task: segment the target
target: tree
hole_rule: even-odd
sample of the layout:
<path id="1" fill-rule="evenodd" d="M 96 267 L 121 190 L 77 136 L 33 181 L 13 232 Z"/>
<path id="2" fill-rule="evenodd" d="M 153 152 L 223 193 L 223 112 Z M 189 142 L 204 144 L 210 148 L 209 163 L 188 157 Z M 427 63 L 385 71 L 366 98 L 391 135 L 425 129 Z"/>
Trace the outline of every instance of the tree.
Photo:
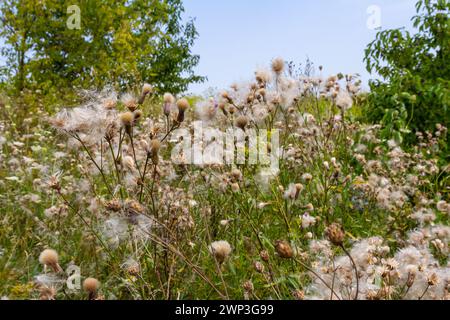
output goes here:
<path id="1" fill-rule="evenodd" d="M 32 0 L 22 1 L 19 7 L 19 0 L 4 0 L 0 5 L 1 12 L 0 19 L 0 37 L 4 38 L 5 43 L 0 52 L 6 58 L 8 67 L 3 70 L 4 76 L 10 77 L 14 73 L 14 83 L 18 91 L 22 91 L 25 85 L 25 80 L 27 72 L 27 65 L 30 57 L 28 55 L 33 46 L 31 33 L 37 16 L 34 12 L 36 1 Z M 15 72 L 10 71 L 15 70 Z"/>
<path id="2" fill-rule="evenodd" d="M 393 133 L 395 138 L 402 141 L 402 133 L 407 127 L 414 130 L 435 130 L 435 125 L 439 123 L 449 127 L 450 123 L 450 23 L 449 17 L 450 11 L 450 3 L 445 0 L 419 0 L 416 5 L 417 14 L 412 20 L 417 33 L 411 34 L 403 29 L 386 30 L 378 33 L 375 40 L 367 46 L 365 59 L 369 73 L 375 71 L 383 79 L 370 81 L 371 94 L 369 96 L 370 107 L 369 118 L 374 121 L 384 120 L 389 128 L 389 132 Z"/>
<path id="3" fill-rule="evenodd" d="M 198 34 L 192 19 L 183 24 L 182 15 L 184 10 L 181 0 L 82 0 L 69 2 L 57 0 L 8 0 L 0 6 L 0 16 L 4 28 L 0 35 L 7 42 L 2 54 L 8 57 L 8 66 L 11 71 L 10 76 L 17 83 L 16 87 L 20 92 L 25 86 L 47 90 L 76 87 L 87 88 L 100 88 L 107 85 L 112 85 L 121 89 L 145 82 L 152 83 L 159 90 L 167 90 L 177 93 L 186 90 L 190 83 L 204 81 L 203 77 L 195 75 L 193 69 L 198 63 L 199 57 L 191 53 L 191 48 Z M 77 5 L 80 13 L 80 28 L 69 28 L 67 22 L 73 13 L 67 11 L 70 5 Z"/>

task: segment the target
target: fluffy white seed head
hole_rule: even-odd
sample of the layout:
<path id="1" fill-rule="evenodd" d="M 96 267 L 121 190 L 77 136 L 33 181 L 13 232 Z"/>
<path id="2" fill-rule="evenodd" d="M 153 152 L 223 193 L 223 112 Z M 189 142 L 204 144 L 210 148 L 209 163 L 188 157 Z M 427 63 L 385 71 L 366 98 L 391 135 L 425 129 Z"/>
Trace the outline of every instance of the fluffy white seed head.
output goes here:
<path id="1" fill-rule="evenodd" d="M 211 243 L 209 250 L 212 253 L 219 263 L 223 263 L 228 257 L 231 253 L 232 249 L 230 245 L 227 241 L 218 241 Z"/>
<path id="2" fill-rule="evenodd" d="M 51 249 L 47 249 L 43 251 L 42 251 L 39 257 L 39 262 L 44 265 L 49 266 L 56 266 L 58 263 L 59 259 L 58 254 L 55 250 Z"/>
<path id="3" fill-rule="evenodd" d="M 100 282 L 97 279 L 93 278 L 86 278 L 83 283 L 83 288 L 86 292 L 91 293 L 96 293 L 100 286 Z"/>

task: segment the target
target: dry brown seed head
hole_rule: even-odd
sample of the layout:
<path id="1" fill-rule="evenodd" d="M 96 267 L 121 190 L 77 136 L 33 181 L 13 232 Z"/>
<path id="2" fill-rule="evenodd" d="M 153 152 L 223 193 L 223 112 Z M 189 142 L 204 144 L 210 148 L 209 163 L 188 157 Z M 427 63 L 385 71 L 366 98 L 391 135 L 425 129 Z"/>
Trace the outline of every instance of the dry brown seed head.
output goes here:
<path id="1" fill-rule="evenodd" d="M 305 296 L 305 295 L 304 291 L 300 290 L 301 289 L 298 289 L 294 290 L 292 294 L 293 294 L 294 298 L 297 300 L 302 300 L 300 301 L 304 300 Z"/>
<path id="2" fill-rule="evenodd" d="M 150 94 L 153 90 L 153 87 L 149 84 L 144 84 L 142 88 L 142 95 L 146 95 Z"/>
<path id="3" fill-rule="evenodd" d="M 264 266 L 261 262 L 257 261 L 254 264 L 255 270 L 260 273 L 263 273 L 264 271 Z"/>
<path id="4" fill-rule="evenodd" d="M 275 73 L 279 75 L 280 74 L 283 72 L 285 65 L 285 63 L 283 59 L 281 58 L 277 58 L 273 60 L 272 65 L 272 69 Z"/>
<path id="5" fill-rule="evenodd" d="M 248 280 L 244 282 L 243 286 L 244 290 L 248 293 L 252 293 L 254 291 L 254 287 L 253 283 L 249 280 Z"/>
<path id="6" fill-rule="evenodd" d="M 153 155 L 158 154 L 159 151 L 161 147 L 161 144 L 159 140 L 157 139 L 153 139 L 150 143 L 150 148 L 151 152 Z"/>
<path id="7" fill-rule="evenodd" d="M 97 279 L 93 278 L 88 278 L 84 280 L 83 285 L 83 289 L 88 293 L 90 301 L 96 299 L 97 295 L 97 292 L 100 286 L 100 282 Z"/>
<path id="8" fill-rule="evenodd" d="M 119 117 L 122 125 L 128 127 L 126 126 L 131 126 L 134 120 L 134 114 L 131 112 L 124 112 L 126 113 L 122 113 Z"/>
<path id="9" fill-rule="evenodd" d="M 163 99 L 164 103 L 171 104 L 175 103 L 175 99 L 173 95 L 170 93 L 165 93 Z"/>
<path id="10" fill-rule="evenodd" d="M 183 98 L 177 101 L 177 106 L 179 111 L 182 112 L 186 111 L 189 107 L 189 103 L 187 99 Z"/>
<path id="11" fill-rule="evenodd" d="M 294 253 L 291 246 L 290 245 L 287 241 L 279 240 L 275 242 L 275 249 L 279 256 L 284 259 L 291 259 L 294 255 Z"/>
<path id="12" fill-rule="evenodd" d="M 246 127 L 248 123 L 248 121 L 247 117 L 242 115 L 243 116 L 239 116 L 236 120 L 236 126 L 241 129 L 244 130 L 245 130 Z"/>
<path id="13" fill-rule="evenodd" d="M 345 238 L 345 234 L 341 225 L 336 223 L 332 223 L 325 231 L 326 235 L 330 242 L 337 246 L 342 246 Z"/>
<path id="14" fill-rule="evenodd" d="M 264 250 L 260 252 L 260 256 L 261 258 L 264 262 L 268 262 L 270 258 L 269 253 L 265 250 Z"/>
<path id="15" fill-rule="evenodd" d="M 39 262 L 44 265 L 50 266 L 58 264 L 58 260 L 59 260 L 58 254 L 55 250 L 51 249 L 44 249 L 46 250 L 42 251 L 39 257 Z"/>
<path id="16" fill-rule="evenodd" d="M 127 99 L 124 101 L 123 102 L 125 106 L 130 112 L 134 112 L 137 108 L 138 104 L 137 100 L 134 98 L 129 98 L 131 99 Z"/>
<path id="17" fill-rule="evenodd" d="M 135 110 L 133 114 L 134 118 L 134 120 L 136 123 L 138 119 L 139 120 L 143 115 L 143 112 L 140 110 L 136 110 L 136 112 Z"/>

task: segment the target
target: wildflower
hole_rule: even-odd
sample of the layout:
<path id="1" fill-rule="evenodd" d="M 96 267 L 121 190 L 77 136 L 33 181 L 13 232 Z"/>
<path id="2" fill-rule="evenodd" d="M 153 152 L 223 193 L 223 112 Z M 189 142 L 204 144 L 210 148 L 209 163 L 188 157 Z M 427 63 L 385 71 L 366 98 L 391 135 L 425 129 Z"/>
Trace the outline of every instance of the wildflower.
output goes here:
<path id="1" fill-rule="evenodd" d="M 331 243 L 332 243 L 337 246 L 342 246 L 345 236 L 342 226 L 336 223 L 332 223 L 325 231 L 327 236 Z"/>
<path id="2" fill-rule="evenodd" d="M 59 259 L 58 254 L 55 250 L 51 249 L 44 249 L 46 250 L 42 251 L 39 257 L 39 262 L 44 265 L 50 267 L 54 270 L 53 271 L 57 273 L 62 271 L 62 268 L 59 266 L 58 261 Z"/>
<path id="3" fill-rule="evenodd" d="M 100 282 L 97 279 L 93 278 L 88 278 L 84 280 L 83 284 L 83 288 L 88 294 L 89 300 L 95 300 L 97 297 L 97 292 L 100 286 Z"/>
<path id="4" fill-rule="evenodd" d="M 220 265 L 221 264 L 227 259 L 230 254 L 232 250 L 230 244 L 226 241 L 217 241 L 212 243 L 211 244 L 209 248 L 210 252 L 210 253 L 214 255 L 214 256 Z"/>
<path id="5" fill-rule="evenodd" d="M 278 255 L 282 258 L 287 259 L 291 259 L 294 255 L 293 249 L 287 241 L 279 240 L 275 242 L 275 249 Z"/>

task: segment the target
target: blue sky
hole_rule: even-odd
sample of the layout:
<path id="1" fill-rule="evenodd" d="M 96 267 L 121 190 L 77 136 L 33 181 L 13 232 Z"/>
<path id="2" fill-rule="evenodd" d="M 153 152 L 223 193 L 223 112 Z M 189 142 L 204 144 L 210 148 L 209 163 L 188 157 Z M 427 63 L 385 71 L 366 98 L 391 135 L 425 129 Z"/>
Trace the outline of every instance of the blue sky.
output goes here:
<path id="1" fill-rule="evenodd" d="M 360 73 L 365 83 L 370 77 L 365 70 L 363 60 L 365 46 L 375 38 L 376 30 L 372 30 L 367 27 L 367 22 L 371 15 L 367 13 L 369 7 L 375 5 L 380 8 L 382 29 L 404 27 L 411 29 L 410 19 L 415 13 L 415 0 L 256 0 L 185 0 L 185 17 L 195 17 L 199 36 L 192 51 L 201 56 L 200 63 L 196 70 L 198 74 L 208 76 L 208 82 L 201 84 L 192 85 L 189 90 L 194 93 L 203 93 L 208 87 L 223 88 L 234 82 L 249 79 L 256 68 L 267 65 L 272 58 L 280 56 L 287 60 L 303 63 L 308 56 L 315 64 L 324 66 L 324 74 L 339 73 Z"/>

